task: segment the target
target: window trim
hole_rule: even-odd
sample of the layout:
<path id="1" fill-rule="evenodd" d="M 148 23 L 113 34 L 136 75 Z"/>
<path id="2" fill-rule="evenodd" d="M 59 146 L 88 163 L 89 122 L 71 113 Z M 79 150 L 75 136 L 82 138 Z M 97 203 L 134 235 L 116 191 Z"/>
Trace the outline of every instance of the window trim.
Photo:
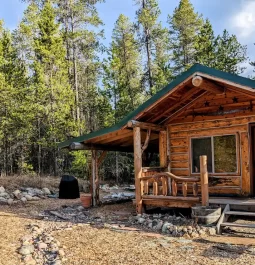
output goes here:
<path id="1" fill-rule="evenodd" d="M 201 174 L 199 173 L 193 172 L 193 154 L 192 143 L 192 139 L 209 138 L 211 138 L 211 142 L 212 158 L 212 171 L 214 172 L 208 172 L 208 175 L 211 176 L 215 175 L 216 176 L 226 176 L 224 175 L 233 176 L 240 176 L 241 161 L 240 160 L 240 138 L 239 133 L 235 132 L 237 133 L 217 134 L 210 135 L 196 136 L 190 136 L 189 139 L 189 154 L 190 160 L 189 158 L 190 164 L 190 175 L 197 176 Z M 215 171 L 214 150 L 214 137 L 221 136 L 233 136 L 233 134 L 236 138 L 236 160 L 237 170 L 238 171 L 234 172 L 214 173 Z"/>

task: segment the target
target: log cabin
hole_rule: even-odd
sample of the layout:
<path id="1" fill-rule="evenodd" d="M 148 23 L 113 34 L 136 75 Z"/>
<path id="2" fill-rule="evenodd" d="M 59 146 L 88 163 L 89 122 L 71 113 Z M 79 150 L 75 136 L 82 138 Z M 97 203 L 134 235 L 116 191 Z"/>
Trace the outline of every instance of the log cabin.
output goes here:
<path id="1" fill-rule="evenodd" d="M 255 80 L 249 79 L 196 64 L 179 76 L 164 88 L 114 126 L 71 139 L 59 144 L 59 148 L 68 148 L 72 150 L 92 150 L 92 172 L 91 181 L 93 204 L 97 205 L 99 198 L 99 183 L 98 168 L 108 151 L 134 152 L 134 159 L 136 196 L 136 210 L 140 214 L 144 205 L 178 207 L 190 207 L 200 202 L 204 205 L 208 205 L 212 196 L 239 197 L 247 198 L 255 195 L 255 104 Z M 159 153 L 159 167 L 151 167 L 145 166 L 145 159 L 147 153 Z"/>

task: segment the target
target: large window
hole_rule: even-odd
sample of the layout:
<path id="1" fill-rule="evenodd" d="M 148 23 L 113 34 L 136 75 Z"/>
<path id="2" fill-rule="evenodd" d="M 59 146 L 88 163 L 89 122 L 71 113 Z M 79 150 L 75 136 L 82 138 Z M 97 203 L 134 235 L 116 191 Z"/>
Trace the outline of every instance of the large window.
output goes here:
<path id="1" fill-rule="evenodd" d="M 207 156 L 208 170 L 209 173 L 237 173 L 237 160 L 236 135 L 226 135 L 224 136 L 216 136 L 200 138 L 195 138 L 191 140 L 192 160 L 192 173 L 200 173 L 200 163 L 199 158 L 202 154 Z"/>

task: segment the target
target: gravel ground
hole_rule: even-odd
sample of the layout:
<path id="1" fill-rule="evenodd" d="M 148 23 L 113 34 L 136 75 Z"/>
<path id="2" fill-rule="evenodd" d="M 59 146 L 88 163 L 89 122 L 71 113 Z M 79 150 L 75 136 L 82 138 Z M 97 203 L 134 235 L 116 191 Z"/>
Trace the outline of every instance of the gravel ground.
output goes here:
<path id="1" fill-rule="evenodd" d="M 247 239 L 249 246 L 246 242 L 233 237 L 224 239 L 224 236 L 202 239 L 188 240 L 186 239 L 169 237 L 157 234 L 149 234 L 144 232 L 113 230 L 106 228 L 98 228 L 92 225 L 83 224 L 74 226 L 72 229 L 65 229 L 54 232 L 54 236 L 65 250 L 65 254 L 66 260 L 62 263 L 65 265 L 87 265 L 91 264 L 98 265 L 128 265 L 135 264 L 139 265 L 158 264 L 166 265 L 201 264 L 215 265 L 226 264 L 254 264 L 255 252 L 255 240 Z M 28 233 L 27 226 L 36 222 L 45 226 L 50 225 L 50 222 L 37 220 L 34 219 L 40 211 L 55 209 L 65 205 L 75 205 L 80 204 L 80 200 L 69 200 L 48 199 L 24 204 L 18 204 L 14 206 L 0 206 L 0 265 L 20 265 L 20 255 L 16 252 L 20 245 L 19 239 Z M 134 207 L 131 203 L 109 205 L 91 209 L 91 212 L 96 215 L 117 215 L 125 217 L 130 213 L 134 212 Z"/>

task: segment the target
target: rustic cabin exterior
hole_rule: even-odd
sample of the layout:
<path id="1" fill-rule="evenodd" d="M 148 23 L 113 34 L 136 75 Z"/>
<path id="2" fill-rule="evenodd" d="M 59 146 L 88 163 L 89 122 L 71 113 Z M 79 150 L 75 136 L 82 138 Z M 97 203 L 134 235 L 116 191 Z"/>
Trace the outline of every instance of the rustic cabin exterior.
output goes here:
<path id="1" fill-rule="evenodd" d="M 201 202 L 207 206 L 209 196 L 247 197 L 255 195 L 255 183 L 254 179 L 255 171 L 255 81 L 235 75 L 223 72 L 197 64 L 178 77 L 163 89 L 113 127 L 100 130 L 59 144 L 59 148 L 69 148 L 73 150 L 83 149 L 93 150 L 92 171 L 93 203 L 97 204 L 99 186 L 98 167 L 102 161 L 107 151 L 134 152 L 136 199 L 137 212 L 141 212 L 144 205 L 151 205 L 177 207 L 188 207 Z M 160 164 L 157 168 L 144 167 L 143 160 L 147 152 L 159 152 Z M 206 180 L 209 179 L 209 186 Z"/>

